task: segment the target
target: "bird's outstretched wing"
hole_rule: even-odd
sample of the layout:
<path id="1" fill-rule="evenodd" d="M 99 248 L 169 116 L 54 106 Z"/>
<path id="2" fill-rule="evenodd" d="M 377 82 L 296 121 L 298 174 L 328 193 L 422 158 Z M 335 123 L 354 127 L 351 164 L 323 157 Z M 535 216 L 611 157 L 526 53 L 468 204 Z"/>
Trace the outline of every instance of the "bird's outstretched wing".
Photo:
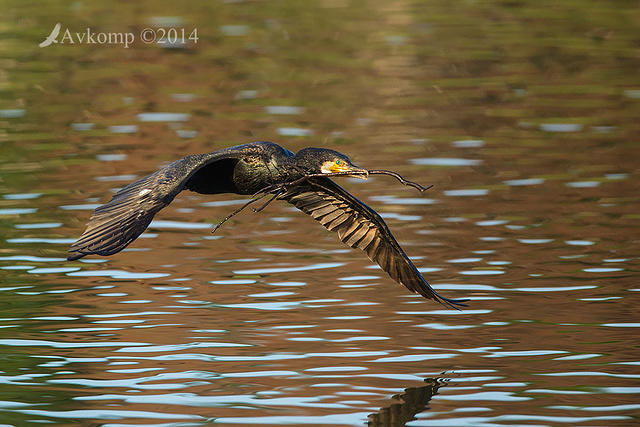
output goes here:
<path id="1" fill-rule="evenodd" d="M 68 260 L 75 260 L 89 254 L 110 255 L 121 251 L 139 236 L 148 226 L 157 212 L 169 204 L 182 189 L 187 188 L 197 192 L 206 193 L 232 191 L 230 178 L 234 161 L 259 149 L 259 143 L 253 143 L 228 148 L 211 153 L 187 156 L 151 174 L 128 185 L 116 193 L 109 202 L 95 209 L 83 234 L 70 248 Z M 216 170 L 204 168 L 209 165 Z"/>
<path id="2" fill-rule="evenodd" d="M 335 231 L 342 242 L 351 247 L 361 249 L 393 279 L 402 284 L 412 291 L 451 307 L 464 306 L 463 300 L 454 300 L 440 296 L 426 281 L 400 246 L 379 214 L 328 178 L 312 178 L 277 197 L 287 201 L 317 221 L 330 231 Z"/>

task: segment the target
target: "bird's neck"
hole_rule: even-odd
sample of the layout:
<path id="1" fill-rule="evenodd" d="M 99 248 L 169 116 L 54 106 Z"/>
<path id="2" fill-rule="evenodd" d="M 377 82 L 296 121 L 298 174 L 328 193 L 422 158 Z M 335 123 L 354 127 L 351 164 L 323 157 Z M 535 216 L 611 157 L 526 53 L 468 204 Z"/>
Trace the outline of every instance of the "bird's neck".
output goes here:
<path id="1" fill-rule="evenodd" d="M 290 182 L 302 178 L 305 174 L 303 169 L 298 165 L 294 156 L 290 156 L 292 157 L 282 158 L 272 164 L 270 169 L 273 171 L 273 180 L 281 183 Z"/>

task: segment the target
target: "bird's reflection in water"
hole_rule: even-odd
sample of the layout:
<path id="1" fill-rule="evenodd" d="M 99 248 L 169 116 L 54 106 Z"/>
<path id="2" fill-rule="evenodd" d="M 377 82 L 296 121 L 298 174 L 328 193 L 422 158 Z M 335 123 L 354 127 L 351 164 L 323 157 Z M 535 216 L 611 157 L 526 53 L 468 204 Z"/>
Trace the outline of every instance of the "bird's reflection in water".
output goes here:
<path id="1" fill-rule="evenodd" d="M 446 385 L 446 381 L 442 379 L 426 378 L 424 386 L 407 388 L 403 393 L 392 397 L 395 402 L 386 407 L 382 408 L 376 413 L 370 414 L 368 418 L 368 426 L 373 427 L 403 427 L 408 422 L 415 419 L 417 414 L 427 409 L 427 405 L 433 396 L 437 394 L 439 388 Z"/>

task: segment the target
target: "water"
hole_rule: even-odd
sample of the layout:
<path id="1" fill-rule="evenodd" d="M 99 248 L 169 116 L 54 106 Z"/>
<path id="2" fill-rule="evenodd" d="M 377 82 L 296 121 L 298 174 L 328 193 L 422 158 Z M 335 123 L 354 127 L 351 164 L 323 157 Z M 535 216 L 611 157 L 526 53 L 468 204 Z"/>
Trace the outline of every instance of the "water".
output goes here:
<path id="1" fill-rule="evenodd" d="M 5 15 L 0 78 L 0 305 L 0 423 L 12 425 L 298 425 L 449 426 L 476 425 L 637 425 L 640 366 L 638 347 L 638 179 L 640 94 L 634 6 L 617 4 L 469 3 L 451 8 L 447 2 L 328 2 L 202 3 L 192 12 L 158 4 L 122 5 L 114 15 L 88 4 L 52 2 L 33 10 L 11 1 Z M 341 150 L 363 167 L 396 170 L 411 180 L 436 185 L 424 195 L 385 176 L 339 182 L 379 212 L 433 287 L 448 298 L 470 298 L 468 309 L 453 311 L 411 293 L 309 218 L 280 201 L 260 213 L 242 212 L 211 235 L 212 225 L 245 201 L 239 196 L 180 195 L 127 251 L 112 257 L 65 261 L 67 247 L 82 231 L 91 211 L 127 183 L 189 153 L 199 153 L 254 140 L 275 140 L 293 151 L 309 145 Z M 196 47 L 169 50 L 139 43 L 129 48 L 81 45 L 37 47 L 57 21 L 79 32 L 88 24 L 107 30 L 164 25 L 198 27 L 201 39 Z"/>

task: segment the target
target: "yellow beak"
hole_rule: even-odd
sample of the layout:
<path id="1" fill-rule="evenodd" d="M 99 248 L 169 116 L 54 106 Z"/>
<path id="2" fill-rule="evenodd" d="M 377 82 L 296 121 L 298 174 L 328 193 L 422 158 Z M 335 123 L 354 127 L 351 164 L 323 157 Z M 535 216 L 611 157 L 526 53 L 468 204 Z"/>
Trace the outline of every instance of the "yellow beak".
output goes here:
<path id="1" fill-rule="evenodd" d="M 334 163 L 330 168 L 331 172 L 343 172 L 341 173 L 349 172 L 353 173 L 353 177 L 364 179 L 368 179 L 368 170 L 354 166 L 355 165 L 344 164 L 338 165 Z"/>

